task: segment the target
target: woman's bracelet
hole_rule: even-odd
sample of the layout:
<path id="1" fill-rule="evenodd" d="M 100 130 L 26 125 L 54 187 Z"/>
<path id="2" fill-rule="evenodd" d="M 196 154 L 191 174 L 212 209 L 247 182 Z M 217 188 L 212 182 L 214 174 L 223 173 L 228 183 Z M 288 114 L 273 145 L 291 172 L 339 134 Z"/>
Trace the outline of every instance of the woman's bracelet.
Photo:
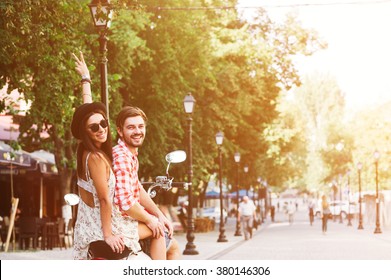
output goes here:
<path id="1" fill-rule="evenodd" d="M 83 78 L 82 80 L 81 78 L 81 82 L 82 84 L 89 83 L 91 84 L 91 82 L 92 84 L 91 79 L 87 78 Z"/>
<path id="2" fill-rule="evenodd" d="M 83 93 L 82 96 L 86 95 L 92 97 L 92 95 L 87 93 Z"/>

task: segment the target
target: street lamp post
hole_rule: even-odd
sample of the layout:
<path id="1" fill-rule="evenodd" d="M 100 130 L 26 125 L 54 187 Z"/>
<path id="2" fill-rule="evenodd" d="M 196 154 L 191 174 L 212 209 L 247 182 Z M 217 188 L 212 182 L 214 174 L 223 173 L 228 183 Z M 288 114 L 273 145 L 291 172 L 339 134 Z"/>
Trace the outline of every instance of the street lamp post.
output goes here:
<path id="1" fill-rule="evenodd" d="M 340 203 L 342 203 L 342 187 L 341 178 L 341 174 L 339 174 L 338 182 L 339 186 L 340 198 Z M 341 152 L 344 148 L 344 142 L 342 141 L 338 143 L 337 143 L 335 148 L 339 152 L 337 153 L 342 153 Z M 340 223 L 343 223 L 342 216 L 342 214 L 340 214 L 340 219 Z M 340 204 L 340 213 L 341 213 L 342 204 L 341 206 Z"/>
<path id="2" fill-rule="evenodd" d="M 189 92 L 184 99 L 184 107 L 185 111 L 188 116 L 187 121 L 188 119 L 188 180 L 188 206 L 187 229 L 187 242 L 186 247 L 183 253 L 185 255 L 195 255 L 199 254 L 193 241 L 195 240 L 194 231 L 193 209 L 192 198 L 192 176 L 193 178 L 192 162 L 192 114 L 194 106 L 195 100 L 193 96 Z"/>
<path id="3" fill-rule="evenodd" d="M 342 203 L 342 178 L 341 180 L 342 176 L 343 175 L 339 174 L 338 182 L 339 186 L 339 193 L 340 203 Z M 340 209 L 340 223 L 343 223 L 342 212 L 342 204 L 340 204 L 339 209 L 340 207 L 339 211 Z"/>
<path id="4" fill-rule="evenodd" d="M 222 160 L 221 147 L 224 139 L 224 135 L 221 131 L 216 134 L 216 143 L 218 147 L 219 165 L 219 182 L 220 196 L 219 194 L 220 202 L 220 233 L 217 242 L 226 242 L 228 241 L 225 235 L 224 219 L 223 212 L 223 199 L 222 178 Z"/>
<path id="5" fill-rule="evenodd" d="M 376 150 L 374 154 L 375 162 L 376 182 L 376 227 L 374 233 L 377 234 L 382 233 L 381 229 L 380 228 L 379 209 L 379 201 L 378 182 L 378 162 L 380 155 L 381 154 L 377 151 Z"/>
<path id="6" fill-rule="evenodd" d="M 358 229 L 360 230 L 364 229 L 363 225 L 362 216 L 362 205 L 361 188 L 361 174 L 362 164 L 360 161 L 357 165 L 358 172 L 358 176 L 359 194 L 359 222 Z"/>
<path id="7" fill-rule="evenodd" d="M 238 152 L 237 151 L 234 155 L 234 159 L 237 164 L 237 172 L 236 191 L 237 206 L 236 213 L 236 231 L 234 235 L 235 236 L 242 236 L 241 229 L 241 227 L 239 219 L 239 176 L 240 158 L 240 153 Z"/>
<path id="8" fill-rule="evenodd" d="M 107 68 L 107 36 L 106 38 L 107 31 L 110 26 L 113 13 L 112 8 L 110 4 L 110 0 L 92 0 L 89 6 L 94 23 L 95 27 L 98 29 L 100 36 L 99 35 L 100 53 L 100 74 L 101 96 L 101 102 L 105 105 L 107 117 L 109 117 L 108 95 Z"/>
<path id="9" fill-rule="evenodd" d="M 247 180 L 247 174 L 249 170 L 249 169 L 248 165 L 245 165 L 243 171 L 244 169 L 244 174 L 245 172 L 246 176 L 244 180 L 246 182 L 245 180 Z M 248 187 L 244 184 L 244 185 L 246 189 L 246 194 L 248 197 L 249 193 L 248 191 L 249 191 Z"/>
<path id="10" fill-rule="evenodd" d="M 262 179 L 263 178 L 259 177 L 257 179 L 258 184 L 257 185 L 257 204 L 260 210 L 260 197 L 261 185 Z"/>
<path id="11" fill-rule="evenodd" d="M 338 189 L 337 185 L 337 181 L 334 179 L 332 184 L 333 192 L 333 200 L 336 201 L 337 193 Z M 335 215 L 331 215 L 333 216 L 333 222 L 337 221 L 336 220 L 336 216 Z"/>
<path id="12" fill-rule="evenodd" d="M 348 186 L 347 184 L 348 190 L 348 222 L 347 226 L 352 226 L 351 218 L 351 214 L 350 207 L 351 209 L 350 200 L 350 169 L 347 173 L 347 177 L 348 183 L 347 182 Z"/>
<path id="13" fill-rule="evenodd" d="M 268 208 L 268 206 L 269 204 L 267 200 L 268 198 L 268 186 L 267 179 L 264 179 L 263 182 L 263 194 L 264 198 L 263 201 L 262 218 L 262 222 L 263 224 L 266 217 L 266 215 Z"/>

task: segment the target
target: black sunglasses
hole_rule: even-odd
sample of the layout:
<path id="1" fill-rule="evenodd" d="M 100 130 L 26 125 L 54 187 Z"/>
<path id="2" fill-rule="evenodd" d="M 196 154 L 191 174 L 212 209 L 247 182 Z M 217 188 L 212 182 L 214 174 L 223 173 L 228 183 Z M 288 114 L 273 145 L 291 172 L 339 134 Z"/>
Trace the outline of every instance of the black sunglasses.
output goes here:
<path id="1" fill-rule="evenodd" d="M 99 130 L 99 126 L 101 126 L 104 130 L 107 126 L 108 128 L 108 121 L 105 119 L 103 119 L 99 122 L 101 123 L 94 123 L 88 126 L 89 129 L 94 133 L 98 132 Z"/>

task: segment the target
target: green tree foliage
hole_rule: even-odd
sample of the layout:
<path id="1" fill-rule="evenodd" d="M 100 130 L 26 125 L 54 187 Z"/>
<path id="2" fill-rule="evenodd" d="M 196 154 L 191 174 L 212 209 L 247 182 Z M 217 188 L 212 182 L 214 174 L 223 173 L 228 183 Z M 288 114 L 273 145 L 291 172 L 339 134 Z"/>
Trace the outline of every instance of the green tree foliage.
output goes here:
<path id="1" fill-rule="evenodd" d="M 316 73 L 305 78 L 301 87 L 294 92 L 295 103 L 302 117 L 305 121 L 302 128 L 305 133 L 305 138 L 307 142 L 307 157 L 306 161 L 307 169 L 305 173 L 304 180 L 305 187 L 311 189 L 318 189 L 340 174 L 345 174 L 348 168 L 347 164 L 351 161 L 351 151 L 353 147 L 353 141 L 346 132 L 344 127 L 344 109 L 345 103 L 343 94 L 334 78 L 329 75 Z M 338 143 L 340 143 L 341 150 L 336 149 Z"/>
<path id="2" fill-rule="evenodd" d="M 391 176 L 390 175 L 390 163 L 389 159 L 391 155 L 391 150 L 390 146 L 391 140 L 391 121 L 390 110 L 391 104 L 388 102 L 379 106 L 368 106 L 367 108 L 356 113 L 350 121 L 346 130 L 355 132 L 353 153 L 354 159 L 351 164 L 350 169 L 355 172 L 352 174 L 357 174 L 357 165 L 360 161 L 362 165 L 362 186 L 364 191 L 375 190 L 375 163 L 374 152 L 377 150 L 380 156 L 378 162 L 379 184 L 381 189 L 390 189 Z M 355 180 L 352 181 L 356 190 L 358 189 L 357 185 L 357 176 L 354 176 Z"/>
<path id="3" fill-rule="evenodd" d="M 297 54 L 307 55 L 322 47 L 313 32 L 303 29 L 293 17 L 288 17 L 285 23 L 279 24 L 272 22 L 264 10 L 260 8 L 251 22 L 244 20 L 235 9 L 209 9 L 213 7 L 236 6 L 237 0 L 173 0 L 168 2 L 155 0 L 141 1 L 121 0 L 113 2 L 116 12 L 111 28 L 108 33 L 108 59 L 110 114 L 113 121 L 122 105 L 133 105 L 142 108 L 149 118 L 147 135 L 145 143 L 140 151 L 140 177 L 146 179 L 160 175 L 164 170 L 164 154 L 175 149 L 187 149 L 187 120 L 183 108 L 183 98 L 190 91 L 196 100 L 193 118 L 193 140 L 194 186 L 201 186 L 217 168 L 217 150 L 214 137 L 217 131 L 223 131 L 225 135 L 223 151 L 224 159 L 224 172 L 232 183 L 234 167 L 233 153 L 239 150 L 242 154 L 242 162 L 249 165 L 249 182 L 255 182 L 259 175 L 278 177 L 284 169 L 269 173 L 276 165 L 273 156 L 269 155 L 270 147 L 279 146 L 284 156 L 277 157 L 278 162 L 288 157 L 290 148 L 289 139 L 295 138 L 285 131 L 284 140 L 273 141 L 268 137 L 279 132 L 276 120 L 279 116 L 277 101 L 281 88 L 289 88 L 300 83 L 292 58 Z M 94 95 L 97 100 L 99 75 L 96 68 L 99 51 L 98 35 L 93 28 L 87 5 L 89 1 L 59 1 L 39 0 L 35 1 L 10 1 L 1 3 L 1 31 L 0 76 L 2 86 L 7 82 L 10 90 L 17 88 L 32 102 L 32 107 L 21 128 L 29 136 L 24 140 L 25 149 L 33 149 L 42 145 L 55 152 L 59 171 L 68 179 L 63 181 L 63 189 L 68 186 L 74 155 L 74 145 L 68 128 L 74 107 L 81 103 L 78 80 L 70 54 L 79 50 L 83 50 L 92 74 Z M 186 164 L 181 164 L 171 169 L 177 180 L 185 180 Z M 50 134 L 50 140 L 41 140 L 39 133 L 44 130 Z M 278 131 L 270 132 L 274 125 Z"/>
<path id="4" fill-rule="evenodd" d="M 71 136 L 69 132 L 69 126 L 75 99 L 75 85 L 77 81 L 71 60 L 71 53 L 79 49 L 81 43 L 86 36 L 83 29 L 86 25 L 84 19 L 86 14 L 85 1 L 57 1 L 40 0 L 36 1 L 2 1 L 0 7 L 1 17 L 0 22 L 1 42 L 0 65 L 0 87 L 8 83 L 8 92 L 17 89 L 24 94 L 25 98 L 32 101 L 32 108 L 23 119 L 20 128 L 22 137 L 21 142 L 26 150 L 31 150 L 43 147 L 54 152 L 60 173 L 62 177 L 62 193 L 69 189 L 72 170 L 73 154 Z M 41 139 L 41 134 L 44 130 L 50 135 L 49 139 Z"/>

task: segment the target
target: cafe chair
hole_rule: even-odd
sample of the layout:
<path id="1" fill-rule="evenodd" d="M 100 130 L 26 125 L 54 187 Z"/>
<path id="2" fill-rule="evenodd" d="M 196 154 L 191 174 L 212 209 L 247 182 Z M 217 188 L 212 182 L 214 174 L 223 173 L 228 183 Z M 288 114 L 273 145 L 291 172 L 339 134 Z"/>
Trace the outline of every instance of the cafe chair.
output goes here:
<path id="1" fill-rule="evenodd" d="M 21 250 L 28 249 L 29 247 L 30 240 L 32 240 L 32 245 L 35 250 L 37 247 L 38 239 L 39 235 L 38 233 L 37 218 L 35 217 L 20 217 L 19 220 L 19 246 Z"/>

